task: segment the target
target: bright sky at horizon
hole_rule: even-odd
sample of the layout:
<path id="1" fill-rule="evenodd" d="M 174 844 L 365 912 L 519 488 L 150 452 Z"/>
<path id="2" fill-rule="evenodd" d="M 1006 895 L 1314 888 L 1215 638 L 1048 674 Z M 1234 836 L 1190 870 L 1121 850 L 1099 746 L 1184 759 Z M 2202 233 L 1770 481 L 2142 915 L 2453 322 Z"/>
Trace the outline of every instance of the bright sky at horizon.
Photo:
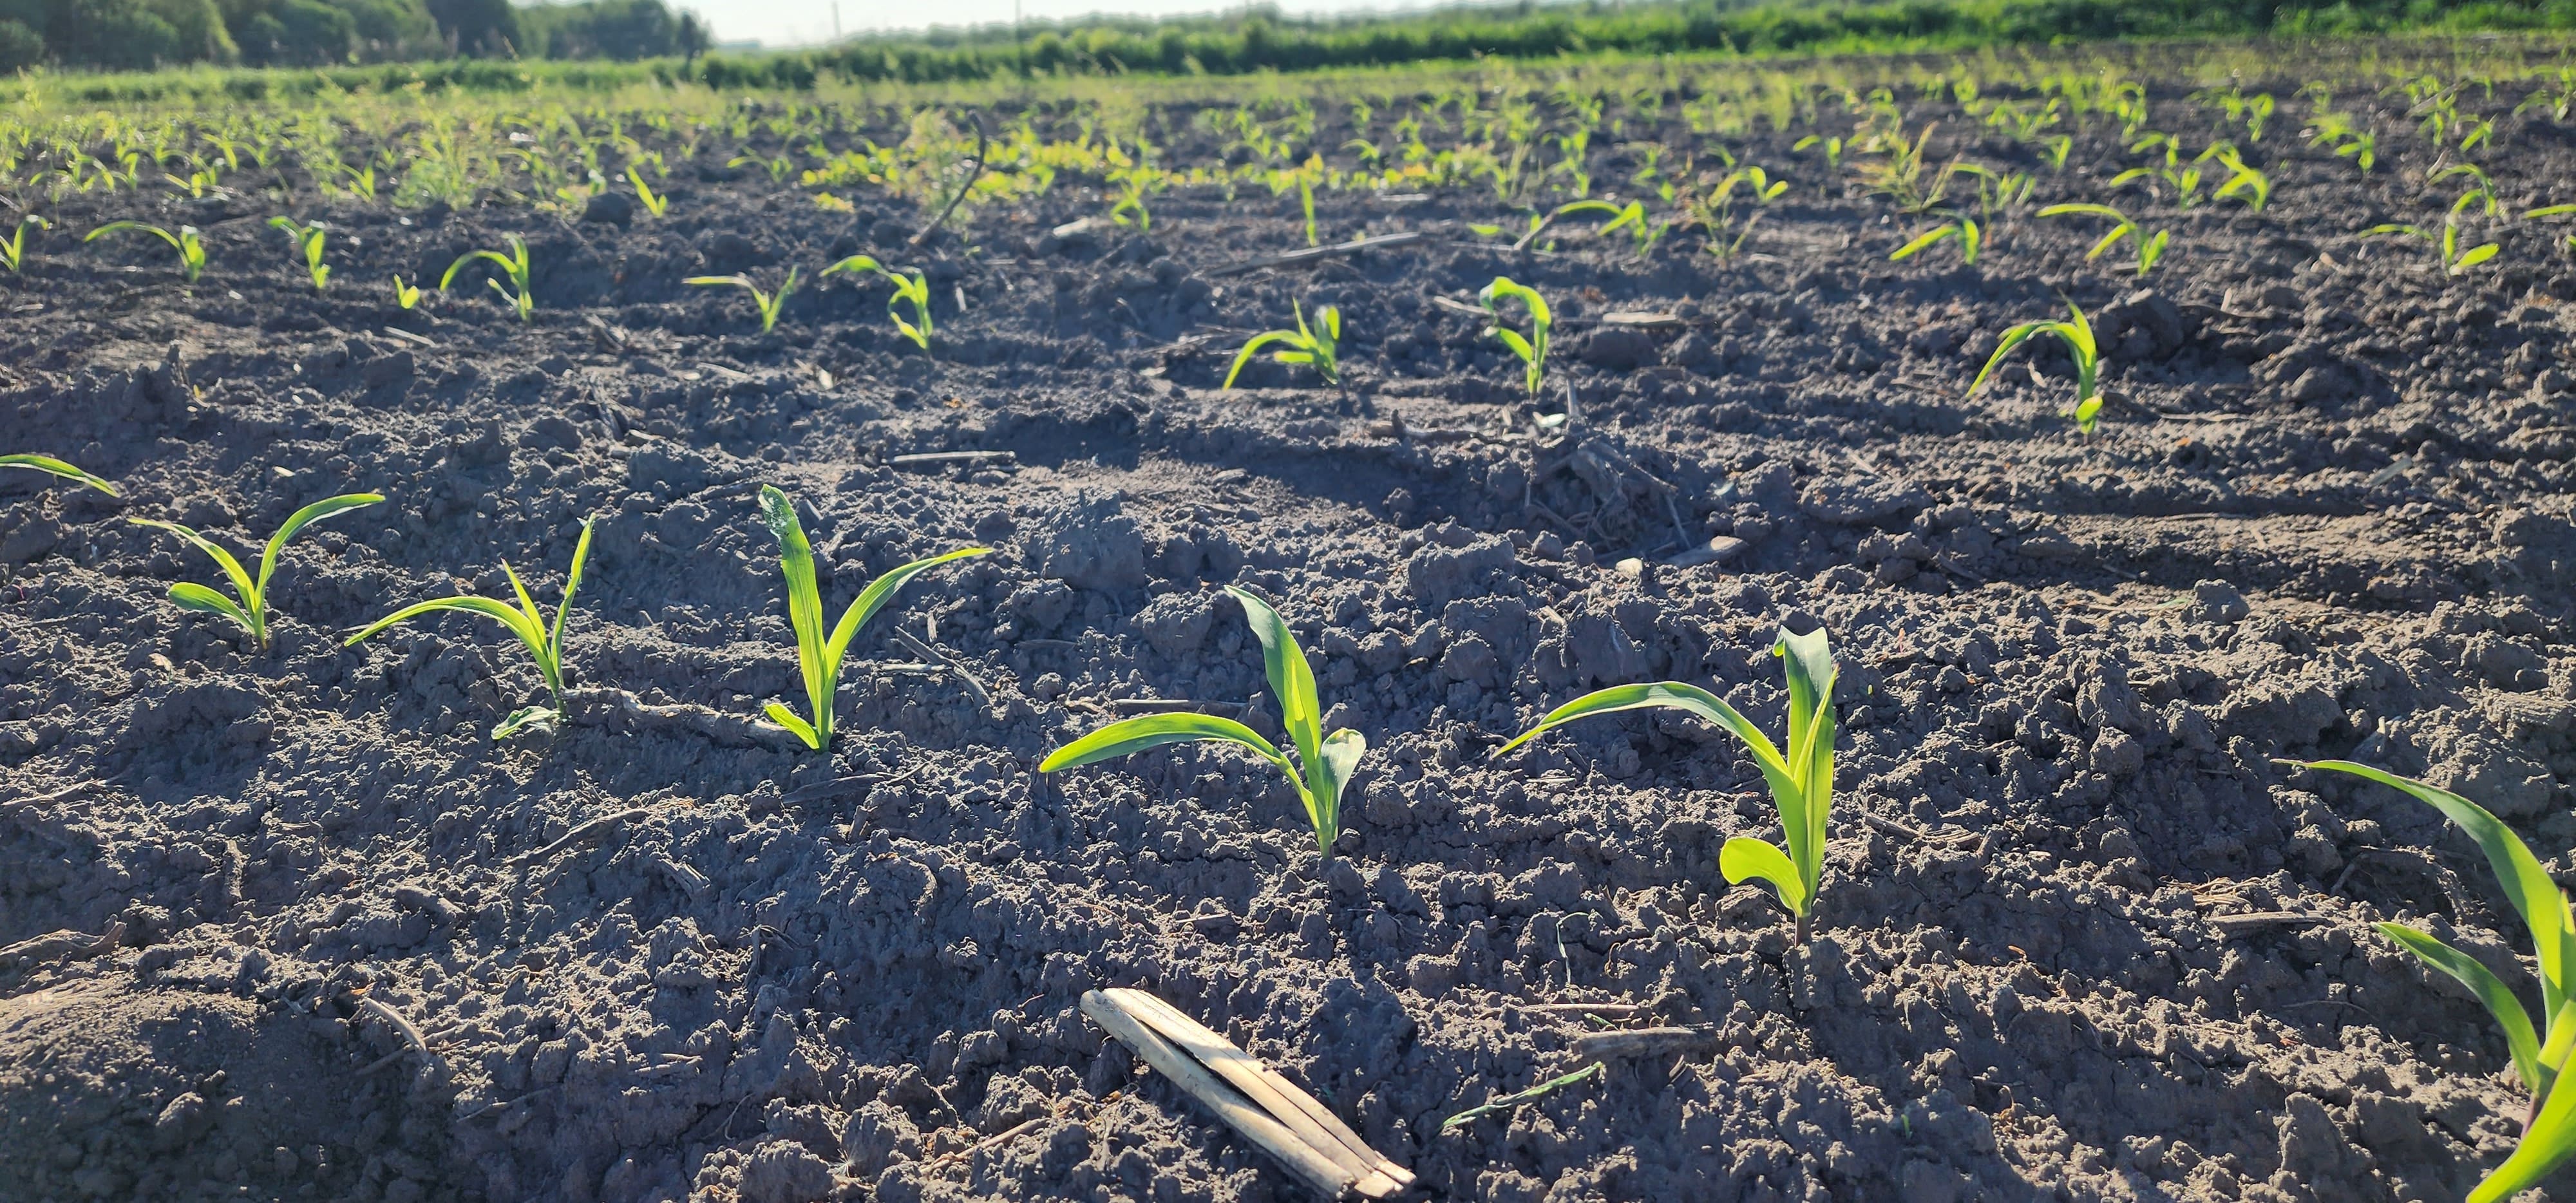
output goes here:
<path id="1" fill-rule="evenodd" d="M 896 0 L 837 0 L 837 19 L 834 0 L 678 0 L 678 7 L 696 11 L 709 22 L 718 42 L 755 41 L 770 47 L 822 44 L 833 39 L 836 28 L 843 34 L 1004 23 L 1014 19 L 1014 0 L 942 0 L 938 3 L 901 3 Z M 1202 14 L 1238 7 L 1220 0 L 1017 0 L 1021 13 L 1028 19 L 1061 20 L 1100 13 L 1152 16 Z M 1397 10 L 1424 6 L 1399 0 L 1280 0 L 1280 10 L 1297 15 Z"/>

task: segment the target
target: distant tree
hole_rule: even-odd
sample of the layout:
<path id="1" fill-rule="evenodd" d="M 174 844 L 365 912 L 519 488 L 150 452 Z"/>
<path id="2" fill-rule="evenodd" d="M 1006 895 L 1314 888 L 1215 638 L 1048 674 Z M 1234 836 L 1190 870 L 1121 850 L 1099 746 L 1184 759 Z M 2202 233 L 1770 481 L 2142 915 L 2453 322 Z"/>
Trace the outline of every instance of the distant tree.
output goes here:
<path id="1" fill-rule="evenodd" d="M 693 63 L 695 58 L 706 52 L 712 42 L 711 33 L 702 20 L 693 13 L 684 11 L 679 18 L 679 49 L 685 63 Z"/>
<path id="2" fill-rule="evenodd" d="M 0 18 L 0 72 L 14 72 L 39 65 L 45 60 L 46 48 L 43 38 L 25 22 L 11 18 Z"/>
<path id="3" fill-rule="evenodd" d="M 516 12 L 507 0 L 428 0 L 427 9 L 439 30 L 457 53 L 493 57 L 517 57 L 522 39 Z"/>

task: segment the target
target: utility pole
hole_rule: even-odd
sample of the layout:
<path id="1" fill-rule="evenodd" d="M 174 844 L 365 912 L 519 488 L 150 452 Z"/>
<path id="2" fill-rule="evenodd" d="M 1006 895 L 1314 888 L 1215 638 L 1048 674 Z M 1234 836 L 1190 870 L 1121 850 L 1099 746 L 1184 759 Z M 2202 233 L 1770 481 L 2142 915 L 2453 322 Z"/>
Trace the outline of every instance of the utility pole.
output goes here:
<path id="1" fill-rule="evenodd" d="M 831 6 L 833 20 L 834 40 L 836 44 L 841 41 L 843 36 L 839 0 L 834 0 Z"/>

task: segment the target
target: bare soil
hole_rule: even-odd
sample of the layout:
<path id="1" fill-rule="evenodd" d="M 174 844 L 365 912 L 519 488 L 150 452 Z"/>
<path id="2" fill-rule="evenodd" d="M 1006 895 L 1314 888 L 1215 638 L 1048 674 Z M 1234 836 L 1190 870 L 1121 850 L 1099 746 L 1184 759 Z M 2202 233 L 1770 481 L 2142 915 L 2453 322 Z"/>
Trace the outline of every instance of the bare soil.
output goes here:
<path id="1" fill-rule="evenodd" d="M 2375 174 L 2298 144 L 2287 117 L 2249 151 L 2278 188 L 2266 212 L 2125 203 L 2176 231 L 2171 259 L 2143 281 L 2082 256 L 2098 226 L 2007 219 L 1980 263 L 1885 260 L 1918 224 L 1767 135 L 1737 149 L 1795 181 L 1734 263 L 1678 234 L 1638 261 L 1622 235 L 1519 253 L 1470 246 L 1490 195 L 1324 196 L 1326 239 L 1421 228 L 1431 240 L 1288 272 L 1210 273 L 1305 242 L 1293 193 L 1159 197 L 1151 231 L 1048 232 L 1107 206 L 1075 185 L 904 253 L 919 212 L 890 200 L 834 215 L 760 174 L 688 168 L 658 222 L 323 207 L 338 275 L 317 297 L 265 222 L 274 201 L 74 200 L 1 299 L 0 449 L 58 453 L 121 482 L 121 501 L 17 472 L 0 486 L 0 948 L 0 1199 L 345 1200 L 1290 1199 L 1298 1187 L 1080 1019 L 1083 989 L 1143 985 L 1282 1067 L 1442 1197 L 1492 1200 L 2455 1199 L 2512 1146 L 2525 1104 L 2501 1039 L 2476 1003 L 2368 928 L 2403 917 L 2509 968 L 2509 914 L 2468 845 L 2410 799 L 2278 769 L 2271 757 L 2349 756 L 2452 783 L 2555 851 L 2576 840 L 2569 366 L 2571 271 L 2551 229 L 2513 225 L 2495 263 L 2449 280 L 2420 245 L 2353 238 L 2377 221 L 2439 221 L 2426 147 L 2392 131 Z M 1769 643 L 1782 626 L 1828 629 L 1842 663 L 1843 787 L 1814 945 L 1799 951 L 1769 896 L 1723 883 L 1717 846 L 1772 823 L 1760 778 L 1722 735 L 1674 717 L 1594 720 L 1497 762 L 1500 740 L 1588 686 L 1669 676 L 1711 686 L 1776 731 L 1783 701 Z M 1331 718 L 1370 737 L 1337 858 L 1323 863 L 1285 782 L 1206 745 L 1040 778 L 1043 754 L 1142 699 L 1186 700 L 1275 730 L 1256 649 L 1222 583 L 1278 599 L 1315 661 Z M 799 497 L 836 608 L 876 571 L 972 541 L 1001 553 L 924 577 L 856 644 L 838 747 L 808 754 L 744 720 L 800 688 L 759 483 Z M 486 737 L 540 682 L 495 626 L 450 616 L 342 648 L 348 627 L 459 587 L 505 596 L 504 558 L 551 600 L 585 514 L 599 518 L 568 657 L 592 702 L 554 737 Z M 185 520 L 245 549 L 304 501 L 364 488 L 391 500 L 312 528 L 281 559 L 274 652 L 161 596 L 212 566 L 129 515 Z M 924 263 L 939 304 L 935 357 L 897 337 L 880 286 L 838 277 L 800 292 L 765 337 L 739 293 L 682 287 L 686 274 L 806 269 L 861 249 Z M 1639 1003 L 1620 1023 L 1705 1026 L 1705 1049 L 1614 1061 L 1605 1078 L 1443 1134 L 1442 1118 L 1571 1069 L 1584 1018 L 1526 1005 Z M 2050 346 L 1961 397 L 2003 327 L 2062 311 L 2061 294 L 2094 315 L 2118 397 L 2091 438 L 2073 429 L 2067 360 Z M 1501 273 L 1553 297 L 1573 421 L 1455 304 Z M 1215 390 L 1242 336 L 1289 323 L 1291 299 L 1343 308 L 1348 394 L 1275 364 Z M 409 314 L 383 298 L 510 231 L 530 237 L 539 310 L 524 327 L 473 276 Z M 2090 200 L 2127 160 L 2114 129 L 2082 135 L 2064 175 L 1940 105 L 1942 149 L 2041 170 L 2041 200 Z M 129 215 L 203 227 L 215 266 L 189 289 L 146 242 L 79 249 L 69 232 Z M 2568 137 L 2539 117 L 2506 118 L 2515 205 L 2566 198 Z M 1613 311 L 1672 313 L 1667 329 L 1604 325 Z M 892 641 L 900 624 L 974 682 Z"/>

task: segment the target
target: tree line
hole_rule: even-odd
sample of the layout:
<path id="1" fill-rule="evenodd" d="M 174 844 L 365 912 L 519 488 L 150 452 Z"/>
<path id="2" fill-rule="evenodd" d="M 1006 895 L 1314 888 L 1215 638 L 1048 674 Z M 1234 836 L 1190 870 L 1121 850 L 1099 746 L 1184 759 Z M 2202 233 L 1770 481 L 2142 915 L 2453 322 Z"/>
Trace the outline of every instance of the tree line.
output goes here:
<path id="1" fill-rule="evenodd" d="M 581 3 L 517 7 L 504 0 L 0 0 L 0 72 L 37 67 L 102 70 L 144 70 L 178 65 L 330 66 L 454 57 L 545 59 L 693 59 L 709 45 L 708 29 L 694 14 L 676 13 L 662 0 L 585 0 Z"/>

